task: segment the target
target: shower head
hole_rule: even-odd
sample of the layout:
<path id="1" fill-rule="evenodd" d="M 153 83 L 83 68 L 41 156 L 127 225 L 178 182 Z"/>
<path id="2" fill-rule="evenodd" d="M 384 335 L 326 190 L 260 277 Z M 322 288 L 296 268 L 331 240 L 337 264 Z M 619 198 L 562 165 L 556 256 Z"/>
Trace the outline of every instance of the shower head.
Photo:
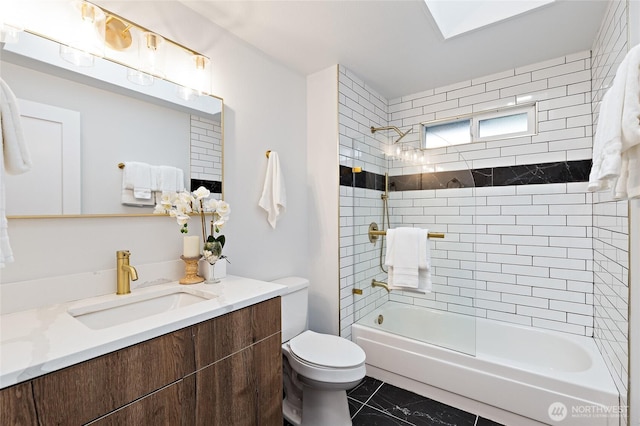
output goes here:
<path id="1" fill-rule="evenodd" d="M 393 130 L 397 132 L 399 136 L 399 138 L 392 143 L 394 144 L 398 142 L 405 136 L 409 133 L 411 132 L 412 128 L 403 133 L 399 128 L 395 126 L 375 127 L 371 126 L 371 132 L 372 134 L 380 130 Z"/>

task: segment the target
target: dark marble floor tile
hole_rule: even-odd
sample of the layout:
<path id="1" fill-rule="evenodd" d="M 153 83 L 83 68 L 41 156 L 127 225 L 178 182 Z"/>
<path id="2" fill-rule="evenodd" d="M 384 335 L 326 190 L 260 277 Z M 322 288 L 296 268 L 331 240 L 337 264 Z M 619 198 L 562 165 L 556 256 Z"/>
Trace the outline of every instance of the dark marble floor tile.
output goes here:
<path id="1" fill-rule="evenodd" d="M 468 426 L 473 426 L 476 420 L 476 416 L 461 410 L 421 396 L 408 391 L 385 383 L 373 396 L 366 404 L 381 410 L 391 415 L 407 421 L 415 425 Z"/>
<path id="2" fill-rule="evenodd" d="M 354 399 L 350 398 L 348 398 L 348 404 L 350 415 L 353 418 L 359 411 L 363 406 L 363 403 Z"/>
<path id="3" fill-rule="evenodd" d="M 366 402 L 373 393 L 376 392 L 383 382 L 379 380 L 366 376 L 365 377 L 362 382 L 352 389 L 346 392 L 348 396 L 354 399 L 362 402 Z"/>
<path id="4" fill-rule="evenodd" d="M 479 417 L 478 418 L 476 425 L 477 426 L 505 426 L 501 424 L 485 418 Z"/>
<path id="5" fill-rule="evenodd" d="M 353 426 L 407 426 L 412 424 L 401 419 L 391 416 L 373 408 L 365 405 L 352 420 Z"/>

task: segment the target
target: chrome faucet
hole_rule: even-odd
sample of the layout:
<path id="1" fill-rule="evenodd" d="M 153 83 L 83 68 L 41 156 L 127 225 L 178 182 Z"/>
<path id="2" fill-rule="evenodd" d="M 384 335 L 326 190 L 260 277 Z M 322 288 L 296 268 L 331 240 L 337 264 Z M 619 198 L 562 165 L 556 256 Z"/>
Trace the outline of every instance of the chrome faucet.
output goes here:
<path id="1" fill-rule="evenodd" d="M 116 271 L 117 275 L 117 290 L 116 294 L 121 295 L 130 293 L 130 280 L 134 281 L 138 279 L 137 270 L 129 264 L 130 252 L 127 250 L 120 250 L 116 252 L 117 262 L 117 267 Z"/>

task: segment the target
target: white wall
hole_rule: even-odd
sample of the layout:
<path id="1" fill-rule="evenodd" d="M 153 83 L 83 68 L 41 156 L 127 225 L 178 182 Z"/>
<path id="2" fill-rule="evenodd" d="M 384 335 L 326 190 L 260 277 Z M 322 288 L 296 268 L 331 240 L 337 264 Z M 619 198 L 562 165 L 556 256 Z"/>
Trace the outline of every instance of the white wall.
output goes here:
<path id="1" fill-rule="evenodd" d="M 308 220 L 310 268 L 309 328 L 319 332 L 339 334 L 339 251 L 338 217 L 339 213 L 338 202 L 338 127 L 337 108 L 338 87 L 337 65 L 307 76 L 307 117 L 308 127 L 307 131 L 308 149 L 307 157 L 308 203 Z"/>
<path id="2" fill-rule="evenodd" d="M 266 280 L 293 274 L 306 276 L 308 272 L 308 257 L 306 161 L 306 97 L 305 78 L 288 70 L 176 2 L 131 1 L 108 3 L 108 9 L 207 55 L 212 58 L 215 93 L 225 99 L 224 125 L 225 151 L 224 187 L 226 200 L 231 204 L 231 218 L 224 230 L 227 237 L 226 254 L 231 258 L 228 273 Z M 115 267 L 115 250 L 131 249 L 133 265 L 177 260 L 182 251 L 181 237 L 173 220 L 164 217 L 114 218 L 10 220 L 9 233 L 17 261 L 0 271 L 2 284 L 44 277 L 94 272 Z M 266 164 L 265 153 L 267 149 L 279 151 L 286 182 L 288 200 L 287 211 L 275 231 L 267 224 L 266 213 L 256 206 L 261 193 Z"/>

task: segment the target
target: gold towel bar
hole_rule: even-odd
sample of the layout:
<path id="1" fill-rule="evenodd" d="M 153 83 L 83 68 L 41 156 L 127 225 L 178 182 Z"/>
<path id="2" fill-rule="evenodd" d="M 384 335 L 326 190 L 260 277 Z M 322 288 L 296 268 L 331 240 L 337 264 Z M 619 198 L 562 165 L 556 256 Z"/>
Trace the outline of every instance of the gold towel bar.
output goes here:
<path id="1" fill-rule="evenodd" d="M 123 169 L 125 168 L 125 164 L 121 162 L 122 163 L 118 163 L 118 167 L 119 169 Z"/>
<path id="2" fill-rule="evenodd" d="M 382 236 L 386 235 L 387 231 L 374 230 L 370 230 L 369 233 L 370 236 Z M 435 233 L 429 232 L 428 234 L 428 238 L 445 238 L 445 234 L 443 233 Z"/>
<path id="3" fill-rule="evenodd" d="M 379 230 L 376 222 L 372 222 L 369 226 L 368 231 L 368 236 L 370 242 L 375 244 L 379 237 L 386 235 L 387 231 L 383 230 Z M 441 233 L 429 232 L 428 234 L 428 238 L 441 238 L 439 239 L 445 238 L 445 234 Z"/>

